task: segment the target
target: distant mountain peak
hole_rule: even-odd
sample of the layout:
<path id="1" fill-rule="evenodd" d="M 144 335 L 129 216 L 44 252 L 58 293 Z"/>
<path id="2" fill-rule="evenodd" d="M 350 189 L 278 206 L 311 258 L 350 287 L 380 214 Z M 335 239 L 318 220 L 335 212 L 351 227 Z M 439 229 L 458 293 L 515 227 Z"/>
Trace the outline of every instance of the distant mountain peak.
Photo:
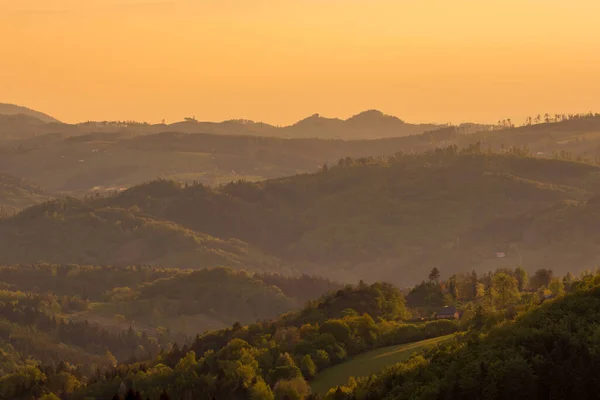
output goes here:
<path id="1" fill-rule="evenodd" d="M 389 123 L 396 124 L 400 123 L 404 124 L 404 121 L 394 116 L 386 114 L 376 109 L 370 109 L 361 112 L 345 120 L 337 118 L 331 118 L 323 117 L 320 113 L 315 113 L 295 123 L 294 126 L 301 125 L 323 121 L 328 121 L 343 122 L 350 125 L 357 124 L 366 124 Z"/>
<path id="2" fill-rule="evenodd" d="M 299 121 L 292 126 L 297 126 L 313 124 L 327 121 L 336 122 L 343 122 L 343 120 L 336 118 L 327 118 L 322 116 L 318 113 L 316 113 Z"/>
<path id="3" fill-rule="evenodd" d="M 7 115 L 24 115 L 32 117 L 38 119 L 43 122 L 48 123 L 60 123 L 60 121 L 48 115 L 38 111 L 30 109 L 26 107 L 15 105 L 14 104 L 0 103 L 0 114 Z"/>
<path id="4" fill-rule="evenodd" d="M 368 109 L 357 114 L 350 118 L 351 119 L 356 118 L 373 116 L 378 117 L 384 116 L 386 115 L 382 112 L 376 109 Z"/>
<path id="5" fill-rule="evenodd" d="M 398 123 L 404 123 L 404 121 L 394 116 L 386 114 L 378 110 L 374 109 L 370 109 L 364 111 L 349 118 L 348 118 L 347 122 L 358 122 L 371 123 L 379 121 L 393 122 Z"/>

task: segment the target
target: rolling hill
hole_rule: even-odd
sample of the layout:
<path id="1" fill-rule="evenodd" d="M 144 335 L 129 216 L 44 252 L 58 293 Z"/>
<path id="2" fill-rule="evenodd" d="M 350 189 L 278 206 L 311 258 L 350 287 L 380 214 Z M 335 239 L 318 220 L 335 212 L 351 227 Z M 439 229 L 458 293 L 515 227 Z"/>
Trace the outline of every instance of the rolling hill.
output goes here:
<path id="1" fill-rule="evenodd" d="M 515 155 L 485 154 L 456 154 L 451 151 L 418 156 L 402 155 L 387 161 L 375 160 L 347 161 L 342 165 L 319 173 L 252 183 L 234 183 L 217 190 L 196 186 L 183 187 L 169 182 L 157 182 L 136 187 L 115 197 L 98 200 L 98 204 L 114 204 L 124 208 L 137 205 L 148 214 L 178 223 L 187 228 L 219 237 L 233 237 L 246 241 L 265 252 L 299 265 L 308 272 L 325 270 L 336 280 L 364 278 L 414 282 L 427 276 L 425 272 L 436 266 L 451 272 L 518 264 L 521 258 L 532 268 L 549 263 L 558 270 L 567 255 L 558 253 L 550 246 L 532 245 L 525 234 L 500 235 L 502 223 L 517 227 L 515 220 L 522 221 L 562 201 L 581 202 L 600 191 L 600 168 L 584 163 L 531 158 Z M 572 244 L 572 254 L 593 244 L 589 238 Z M 587 266 L 595 262 L 588 250 L 578 260 Z M 497 259 L 496 252 L 505 252 L 509 257 Z M 585 226 L 577 224 L 572 229 L 582 230 Z"/>
<path id="2" fill-rule="evenodd" d="M 37 182 L 44 182 L 44 186 L 52 191 L 83 192 L 94 190 L 103 191 L 130 186 L 156 179 L 160 177 L 190 183 L 194 181 L 213 186 L 241 179 L 250 180 L 259 180 L 315 171 L 325 163 L 333 164 L 344 157 L 385 156 L 406 147 L 403 143 L 406 138 L 357 141 L 312 139 L 285 139 L 250 136 L 235 136 L 168 132 L 134 137 L 119 133 L 98 133 L 69 137 L 59 134 L 48 134 L 0 146 L 0 170 Z"/>
<path id="3" fill-rule="evenodd" d="M 217 122 L 199 121 L 193 118 L 187 118 L 183 121 L 168 124 L 164 123 L 157 124 L 141 123 L 133 121 L 91 121 L 74 124 L 65 124 L 45 114 L 22 107 L 6 104 L 0 104 L 0 140 L 16 140 L 51 133 L 62 133 L 68 136 L 76 136 L 99 132 L 104 133 L 116 133 L 133 136 L 171 132 L 191 134 L 202 133 L 206 134 L 290 138 L 351 139 L 358 140 L 405 136 L 418 134 L 443 126 L 436 124 L 411 124 L 376 110 L 365 111 L 345 120 L 334 118 L 325 118 L 316 114 L 288 126 L 274 126 L 266 123 L 240 119 Z"/>
<path id="4" fill-rule="evenodd" d="M 337 166 L 324 169 L 320 172 L 258 182 L 238 182 L 214 189 L 199 185 L 183 185 L 173 181 L 161 180 L 137 186 L 119 194 L 79 201 L 56 202 L 34 207 L 0 223 L 1 262 L 74 262 L 86 264 L 124 264 L 137 263 L 178 267 L 197 267 L 223 265 L 254 270 L 278 270 L 314 273 L 339 281 L 384 280 L 404 286 L 423 280 L 434 265 L 447 274 L 472 270 L 485 271 L 522 264 L 531 269 L 546 267 L 561 272 L 566 264 L 590 268 L 598 261 L 596 237 L 592 235 L 598 201 L 590 198 L 600 193 L 600 167 L 588 163 L 527 157 L 519 154 L 498 154 L 483 152 L 477 145 L 460 151 L 453 147 L 420 155 L 400 154 L 390 158 L 343 159 Z M 506 257 L 498 258 L 496 253 L 505 253 Z"/>
<path id="5" fill-rule="evenodd" d="M 23 115 L 27 116 L 32 117 L 44 123 L 59 123 L 60 121 L 48 115 L 38 111 L 30 109 L 26 107 L 19 106 L 12 104 L 0 103 L 0 115 Z"/>
<path id="6" fill-rule="evenodd" d="M 124 331 L 134 322 L 138 328 L 154 331 L 160 327 L 168 327 L 171 332 L 193 338 L 198 333 L 226 328 L 237 322 L 245 324 L 253 323 L 259 320 L 271 319 L 301 307 L 302 303 L 285 293 L 280 287 L 266 283 L 260 276 L 250 274 L 245 271 L 238 271 L 228 268 L 218 267 L 191 271 L 186 269 L 176 274 L 167 269 L 170 275 L 162 278 L 139 282 L 129 287 L 117 287 L 105 293 L 100 301 L 93 303 L 89 310 L 69 316 L 76 321 L 97 321 L 100 325 L 118 327 Z M 305 291 L 315 297 L 325 294 L 317 288 Z M 301 278 L 289 278 L 291 282 L 300 282 Z M 115 315 L 123 316 L 123 321 L 116 321 Z"/>
<path id="7" fill-rule="evenodd" d="M 377 110 L 367 110 L 344 120 L 336 118 L 327 118 L 317 114 L 308 117 L 290 126 L 281 128 L 281 136 L 289 138 L 315 138 L 356 140 L 365 139 L 374 139 L 406 136 L 420 134 L 426 131 L 432 130 L 440 127 L 440 125 L 432 124 L 409 124 L 394 116 L 387 115 Z"/>
<path id="8" fill-rule="evenodd" d="M 504 153 L 516 146 L 538 157 L 594 161 L 600 158 L 600 117 L 593 115 L 572 116 L 564 120 L 511 128 L 503 128 L 474 124 L 463 124 L 458 126 L 412 125 L 372 109 L 345 120 L 314 115 L 288 127 L 275 127 L 267 124 L 241 120 L 234 120 L 217 123 L 188 120 L 180 123 L 154 125 L 130 122 L 90 122 L 74 125 L 54 123 L 46 124 L 35 118 L 23 115 L 0 115 L 0 171 L 35 182 L 41 182 L 48 191 L 72 194 L 118 190 L 159 178 L 216 186 L 241 179 L 255 181 L 315 171 L 324 164 L 337 164 L 340 158 L 388 156 L 397 152 L 421 152 L 452 145 L 463 148 L 480 141 L 482 148 Z M 411 135 L 400 135 L 401 128 Z"/>
<path id="9" fill-rule="evenodd" d="M 503 324 L 494 328 L 487 334 L 474 332 L 462 339 L 436 349 L 425 357 L 417 357 L 389 368 L 378 375 L 356 381 L 350 386 L 330 391 L 326 399 L 364 399 L 381 400 L 446 398 L 451 399 L 550 399 L 591 399 L 596 397 L 596 367 L 600 362 L 596 348 L 596 333 L 599 329 L 600 289 L 596 278 L 591 286 L 575 293 L 552 301 L 521 315 L 515 322 Z"/>
<path id="10" fill-rule="evenodd" d="M 302 294 L 316 299 L 329 291 L 322 288 L 340 289 L 341 285 L 315 277 L 282 278 L 277 275 L 263 274 L 259 276 L 222 267 L 199 270 L 188 270 L 148 267 L 111 267 L 66 265 L 37 264 L 33 265 L 0 266 L 0 355 L 0 369 L 4 375 L 12 363 L 8 355 L 12 355 L 17 360 L 33 357 L 45 364 L 60 360 L 71 363 L 90 364 L 89 371 L 97 366 L 105 369 L 110 364 L 111 352 L 121 363 L 138 354 L 157 356 L 160 349 L 167 350 L 170 343 L 183 346 L 199 333 L 231 327 L 236 322 L 249 324 L 261 320 L 271 319 L 300 307 L 303 303 L 289 291 L 279 287 L 272 282 L 292 285 L 310 281 L 315 286 L 303 288 Z M 145 346 L 144 350 L 136 349 L 136 343 Z"/>
<path id="11" fill-rule="evenodd" d="M 72 131 L 72 129 L 69 129 L 69 125 L 58 123 L 46 123 L 32 116 L 22 114 L 8 115 L 0 114 L 0 143 L 4 143 L 19 140 L 30 139 L 40 135 L 62 133 Z"/>
<path id="12" fill-rule="evenodd" d="M 149 133 L 144 135 L 134 134 L 128 131 L 98 132 L 87 133 L 74 136 L 60 128 L 32 137 L 24 135 L 22 139 L 7 142 L 0 147 L 0 170 L 36 182 L 44 182 L 45 187 L 53 191 L 72 192 L 101 191 L 130 186 L 161 177 L 174 180 L 191 182 L 196 181 L 211 185 L 218 185 L 240 179 L 258 180 L 314 171 L 325 163 L 336 163 L 341 157 L 383 156 L 405 148 L 403 138 L 359 141 L 313 139 L 286 139 L 267 137 L 199 133 L 191 134 L 177 132 Z"/>
<path id="13" fill-rule="evenodd" d="M 387 115 L 377 110 L 366 110 L 347 119 L 329 118 L 314 114 L 295 123 L 287 126 L 274 126 L 267 123 L 241 119 L 218 122 L 199 121 L 188 117 L 184 121 L 167 124 L 145 125 L 146 133 L 173 132 L 193 134 L 198 133 L 221 135 L 256 136 L 286 138 L 310 138 L 333 139 L 360 140 L 399 137 L 418 134 L 443 126 L 438 124 L 411 124 L 403 121 L 395 116 Z"/>
<path id="14" fill-rule="evenodd" d="M 0 220 L 0 236 L 5 237 L 0 246 L 0 264 L 10 264 L 46 262 L 59 264 L 102 265 L 155 265 L 184 268 L 199 268 L 213 266 L 229 266 L 260 271 L 277 270 L 287 271 L 274 257 L 265 256 L 245 243 L 235 239 L 220 239 L 184 228 L 172 222 L 158 220 L 145 215 L 134 207 L 129 209 L 109 208 L 95 208 L 83 201 L 69 198 L 41 204 L 27 209 L 13 217 Z"/>
<path id="15" fill-rule="evenodd" d="M 14 213 L 21 209 L 49 200 L 51 197 L 43 192 L 40 188 L 21 179 L 0 173 L 0 215 L 6 216 Z"/>

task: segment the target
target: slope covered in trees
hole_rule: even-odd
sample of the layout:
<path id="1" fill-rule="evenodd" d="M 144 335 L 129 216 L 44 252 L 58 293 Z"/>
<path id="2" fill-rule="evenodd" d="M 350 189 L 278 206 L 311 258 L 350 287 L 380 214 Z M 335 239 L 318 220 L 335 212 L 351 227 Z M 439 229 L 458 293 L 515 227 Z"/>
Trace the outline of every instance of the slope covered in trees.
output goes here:
<path id="1" fill-rule="evenodd" d="M 317 369 L 308 353 L 315 352 L 320 368 L 345 358 L 347 354 L 377 345 L 384 338 L 380 328 L 391 329 L 408 316 L 401 294 L 390 285 L 380 284 L 344 288 L 313 302 L 302 311 L 288 314 L 271 321 L 263 320 L 293 305 L 294 301 L 284 296 L 281 290 L 247 274 L 224 269 L 171 273 L 165 270 L 102 268 L 109 275 L 149 277 L 168 275 L 139 285 L 135 290 L 140 299 L 167 297 L 187 301 L 190 309 L 205 309 L 211 306 L 224 316 L 237 312 L 242 319 L 251 319 L 247 312 L 260 313 L 261 321 L 245 327 L 236 322 L 232 328 L 198 335 L 193 342 L 182 347 L 176 344 L 169 350 L 169 332 L 109 331 L 87 321 L 75 322 L 68 320 L 70 313 L 89 307 L 87 302 L 79 297 L 4 291 L 0 308 L 0 346 L 6 356 L 1 366 L 5 376 L 0 379 L 0 395 L 15 399 L 38 397 L 50 391 L 72 398 L 93 396 L 98 399 L 110 398 L 119 388 L 123 374 L 128 376 L 134 370 L 147 372 L 148 379 L 132 376 L 139 391 L 144 387 L 147 395 L 157 399 L 164 390 L 176 395 L 190 391 L 193 384 L 196 396 L 214 390 L 213 379 L 224 373 L 234 375 L 217 384 L 219 393 L 241 396 L 257 390 L 272 391 L 264 382 L 280 383 L 280 390 L 293 381 L 308 388 L 301 375 Z M 6 282 L 18 282 L 37 270 L 43 277 L 46 270 L 70 280 L 95 275 L 96 267 L 34 266 L 24 273 L 18 268 L 0 268 Z M 181 386 L 183 370 L 197 368 L 194 352 L 205 356 L 208 363 L 195 377 L 200 377 Z M 255 373 L 256 381 L 253 388 L 236 388 L 238 378 L 251 380 Z M 357 316 L 366 304 L 367 309 L 389 322 L 376 322 L 367 314 Z M 134 363 L 116 368 L 110 367 L 118 361 Z M 27 353 L 42 363 L 25 362 Z M 294 359 L 301 354 L 305 362 L 296 365 Z M 238 299 L 233 305 L 222 298 Z M 299 346 L 300 334 L 304 338 L 305 346 Z M 444 331 L 456 329 L 451 322 Z M 124 291 L 110 290 L 108 296 Z M 256 359 L 249 366 L 248 357 Z M 127 377 L 128 387 L 134 382 Z M 363 337 L 361 332 L 373 332 Z"/>
<path id="2" fill-rule="evenodd" d="M 490 247 L 497 243 L 505 243 L 509 254 L 528 264 L 534 264 L 539 267 L 548 266 L 562 271 L 557 265 L 580 265 L 592 268 L 600 263 L 600 256 L 598 252 L 599 240 L 596 235 L 596 228 L 600 222 L 600 197 L 596 195 L 586 200 L 579 201 L 565 200 L 519 217 L 496 221 L 486 228 L 486 234 L 480 237 L 480 242 Z"/>
<path id="3" fill-rule="evenodd" d="M 284 281 L 283 277 L 264 274 L 255 276 L 226 268 L 206 269 L 198 271 L 145 267 L 89 267 L 42 264 L 0 267 L 0 350 L 3 356 L 0 366 L 1 375 L 35 362 L 54 372 L 65 363 L 74 366 L 66 369 L 80 377 L 90 376 L 119 362 L 145 361 L 157 357 L 161 351 L 167 351 L 174 345 L 182 346 L 199 333 L 242 323 L 252 323 L 258 320 L 272 319 L 281 314 L 300 308 L 303 302 L 295 297 L 290 297 L 278 287 L 262 280 Z M 341 288 L 338 284 L 315 277 L 284 278 L 291 287 L 294 282 L 314 282 L 316 287 L 303 287 L 302 297 L 318 298 L 324 294 L 323 288 Z"/>
<path id="4" fill-rule="evenodd" d="M 572 159 L 583 158 L 593 161 L 600 159 L 600 138 L 597 133 L 600 126 L 600 114 L 587 113 L 589 114 L 572 114 L 568 115 L 560 114 L 531 117 L 522 125 L 516 126 L 499 122 L 498 129 L 493 132 L 479 132 L 472 134 L 460 136 L 456 136 L 460 140 L 454 144 L 464 145 L 466 141 L 481 141 L 484 148 L 501 149 L 507 149 L 514 146 L 521 147 L 527 147 L 532 153 L 544 157 L 552 157 L 559 156 Z"/>
<path id="5" fill-rule="evenodd" d="M 413 342 L 416 349 L 425 339 L 442 337 L 458 331 L 469 332 L 458 343 L 462 345 L 478 340 L 496 327 L 511 325 L 512 321 L 551 301 L 553 297 L 561 298 L 567 293 L 578 293 L 599 279 L 588 273 L 579 279 L 568 273 L 563 279 L 553 277 L 552 271 L 540 270 L 530 276 L 521 268 L 513 270 L 498 270 L 481 276 L 453 277 L 443 281 L 435 270 L 431 272 L 427 290 L 441 292 L 442 303 L 429 305 L 438 310 L 441 305 L 455 304 L 461 312 L 459 320 L 410 319 L 410 312 L 399 290 L 391 285 L 382 283 L 347 286 L 311 302 L 303 309 L 283 315 L 276 319 L 243 326 L 236 323 L 230 328 L 199 335 L 188 345 L 163 352 L 153 361 L 123 365 L 90 378 L 86 386 L 74 391 L 71 398 L 110 398 L 118 392 L 125 399 L 129 390 L 151 399 L 196 397 L 220 399 L 273 398 L 313 399 L 319 396 L 310 393 L 309 384 L 317 374 L 337 365 L 352 367 L 353 356 L 362 355 L 363 361 L 373 349 Z M 358 378 L 351 380 L 351 387 L 333 390 L 328 396 L 343 398 L 354 389 L 357 379 L 360 385 L 374 381 Z M 458 289 L 464 285 L 483 288 L 470 294 Z M 415 287 L 408 297 L 413 297 L 424 290 Z M 385 360 L 380 360 L 371 367 L 383 366 Z M 49 390 L 43 383 L 39 390 Z"/>
<path id="6" fill-rule="evenodd" d="M 202 314 L 225 325 L 229 325 L 235 322 L 247 324 L 260 319 L 272 319 L 283 313 L 296 309 L 303 305 L 294 299 L 289 297 L 277 286 L 267 284 L 259 278 L 242 271 L 237 272 L 226 268 L 214 268 L 179 274 L 171 277 L 157 280 L 139 287 L 138 292 L 130 295 L 125 316 L 129 317 L 126 312 L 133 312 L 130 318 L 143 321 L 145 315 L 162 315 L 162 319 L 175 313 L 191 316 Z M 317 297 L 325 292 L 312 292 L 313 296 Z M 306 290 L 307 296 L 312 291 Z"/>
<path id="7" fill-rule="evenodd" d="M 600 289 L 598 277 L 587 279 L 576 293 L 543 305 L 539 308 L 525 314 L 515 322 L 496 327 L 487 334 L 483 335 L 476 331 L 426 355 L 416 357 L 389 369 L 378 375 L 351 381 L 349 386 L 332 390 L 326 398 L 338 400 L 414 399 L 547 399 L 551 398 L 574 399 L 592 399 L 597 397 L 597 370 L 599 363 L 597 333 L 600 326 Z"/>
<path id="8" fill-rule="evenodd" d="M 0 173 L 0 217 L 7 216 L 12 214 L 21 209 L 49 200 L 51 197 L 44 193 L 40 188 L 21 179 Z"/>
<path id="9" fill-rule="evenodd" d="M 593 229 L 600 185 L 600 168 L 588 163 L 527 157 L 514 150 L 509 154 L 493 154 L 474 145 L 462 150 L 451 147 L 420 155 L 402 154 L 387 158 L 341 159 L 337 165 L 314 173 L 253 183 L 237 182 L 216 189 L 161 180 L 134 187 L 120 194 L 83 200 L 62 200 L 33 207 L 12 218 L 0 221 L 0 262 L 45 262 L 116 265 L 143 264 L 183 267 L 229 266 L 257 271 L 304 272 L 326 276 L 338 281 L 383 280 L 405 285 L 418 282 L 427 270 L 439 266 L 449 273 L 474 269 L 481 271 L 520 264 L 535 268 L 547 267 L 563 273 L 568 264 L 591 268 L 597 261 L 595 236 L 587 234 Z"/>
<path id="10" fill-rule="evenodd" d="M 548 266 L 560 271 L 569 259 L 548 243 L 533 243 L 523 224 L 547 212 L 551 221 L 558 222 L 559 202 L 568 201 L 584 202 L 600 190 L 600 168 L 590 164 L 524 157 L 518 154 L 505 155 L 483 153 L 475 146 L 462 151 L 450 148 L 422 155 L 400 155 L 387 159 L 341 159 L 339 165 L 317 173 L 254 183 L 233 183 L 216 190 L 197 185 L 185 187 L 166 182 L 156 182 L 136 187 L 117 196 L 91 201 L 98 206 L 138 207 L 149 215 L 176 222 L 187 228 L 219 237 L 235 237 L 308 271 L 314 270 L 337 279 L 383 279 L 402 284 L 413 282 L 426 271 L 440 264 L 448 272 L 476 268 L 481 271 L 520 263 L 520 259 L 535 269 L 550 261 Z M 571 241 L 567 235 L 563 236 L 573 253 L 592 245 L 595 239 L 585 235 L 586 224 L 583 216 L 571 228 L 581 233 L 582 240 Z M 583 251 L 576 265 L 591 266 L 595 260 L 589 251 Z M 540 227 L 548 234 L 558 227 Z M 497 259 L 498 252 L 505 253 L 508 257 Z"/>
<path id="11" fill-rule="evenodd" d="M 0 221 L 0 236 L 5 237 L 0 244 L 0 262 L 4 264 L 32 263 L 43 262 L 62 264 L 103 265 L 153 265 L 169 267 L 196 268 L 211 266 L 228 266 L 258 270 L 267 270 L 280 265 L 275 259 L 262 255 L 241 241 L 233 239 L 220 239 L 184 228 L 172 222 L 157 220 L 145 215 L 136 208 L 125 209 L 104 207 L 97 208 L 88 203 L 72 198 L 67 198 L 34 206 L 13 217 Z"/>
<path id="12" fill-rule="evenodd" d="M 179 301 L 181 306 L 171 311 L 183 313 L 214 307 L 225 316 L 237 312 L 245 319 L 249 303 L 269 316 L 291 300 L 283 297 L 296 282 L 317 281 L 316 287 L 329 287 L 333 284 L 313 277 L 285 278 L 280 276 L 252 275 L 225 269 L 186 271 L 134 267 L 126 268 L 36 265 L 28 267 L 6 267 L 0 269 L 0 279 L 8 290 L 0 292 L 0 350 L 3 357 L 0 363 L 5 375 L 0 381 L 0 394 L 15 399 L 36 398 L 52 392 L 69 399 L 100 399 L 138 395 L 154 400 L 191 397 L 220 399 L 273 398 L 280 400 L 313 398 L 308 384 L 316 374 L 360 354 L 379 348 L 444 336 L 457 331 L 468 331 L 467 340 L 458 342 L 461 346 L 479 338 L 495 326 L 510 324 L 510 320 L 568 293 L 576 293 L 600 282 L 598 278 L 587 272 L 579 279 L 570 273 L 560 279 L 544 268 L 529 276 L 523 268 L 499 270 L 481 275 L 455 275 L 443 280 L 436 268 L 429 273 L 428 281 L 413 288 L 405 301 L 400 291 L 391 284 L 379 283 L 341 287 L 308 303 L 305 307 L 270 320 L 262 319 L 245 327 L 236 322 L 229 328 L 200 334 L 182 346 L 170 329 L 148 330 L 138 323 L 135 329 L 110 329 L 85 320 L 75 320 L 72 315 L 83 312 L 92 317 L 99 302 L 139 306 L 136 302 L 149 300 L 156 304 L 144 312 L 150 312 L 168 301 Z M 424 309 L 439 311 L 443 305 L 456 306 L 460 312 L 459 320 L 432 320 Z M 93 283 L 95 279 L 99 282 L 89 294 L 94 303 L 88 302 L 85 294 L 72 296 L 60 295 L 85 282 Z M 17 292 L 14 287 L 34 280 L 35 293 Z M 287 291 L 263 283 L 269 280 L 289 283 Z M 239 302 L 219 304 L 219 291 Z M 356 386 L 334 390 L 331 395 L 344 396 Z M 26 355 L 34 356 L 38 361 L 26 361 Z M 47 293 L 48 288 L 56 288 L 56 294 Z M 130 287 L 116 286 L 121 281 Z M 358 379 L 359 384 L 373 381 Z"/>
<path id="13" fill-rule="evenodd" d="M 301 311 L 288 314 L 272 321 L 265 321 L 243 327 L 236 324 L 232 328 L 200 335 L 188 346 L 173 351 L 144 366 L 144 374 L 135 373 L 137 366 L 124 366 L 114 371 L 114 375 L 97 378 L 84 390 L 76 394 L 75 398 L 86 396 L 97 398 L 109 397 L 118 391 L 120 382 L 125 379 L 128 383 L 127 387 L 153 399 L 158 399 L 163 392 L 172 398 L 196 398 L 238 399 L 255 398 L 303 398 L 311 392 L 306 382 L 319 370 L 342 361 L 349 356 L 380 345 L 388 340 L 401 342 L 403 338 L 399 335 L 395 336 L 403 325 L 402 320 L 408 317 L 403 298 L 397 289 L 390 285 L 379 284 L 347 287 L 310 304 Z M 422 335 L 431 337 L 456 331 L 456 324 L 449 321 L 436 321 L 422 326 Z M 368 310 L 380 316 L 375 320 L 364 311 L 365 304 L 369 305 Z"/>

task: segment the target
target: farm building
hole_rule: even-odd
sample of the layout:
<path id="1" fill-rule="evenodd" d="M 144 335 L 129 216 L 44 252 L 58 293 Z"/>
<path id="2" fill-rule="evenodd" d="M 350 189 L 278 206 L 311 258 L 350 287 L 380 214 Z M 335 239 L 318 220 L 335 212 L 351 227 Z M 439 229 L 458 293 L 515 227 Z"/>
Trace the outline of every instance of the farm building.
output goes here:
<path id="1" fill-rule="evenodd" d="M 438 319 L 458 319 L 459 317 L 459 312 L 456 307 L 450 307 L 448 306 L 443 308 L 437 313 L 435 318 Z"/>

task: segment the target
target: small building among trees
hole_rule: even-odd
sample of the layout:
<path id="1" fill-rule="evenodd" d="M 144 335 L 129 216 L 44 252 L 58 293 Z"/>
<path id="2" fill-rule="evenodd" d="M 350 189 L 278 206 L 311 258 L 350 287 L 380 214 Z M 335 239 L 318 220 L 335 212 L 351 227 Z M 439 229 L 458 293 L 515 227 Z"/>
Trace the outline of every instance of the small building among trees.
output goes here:
<path id="1" fill-rule="evenodd" d="M 458 319 L 459 317 L 459 312 L 456 307 L 451 306 L 447 306 L 443 308 L 438 312 L 437 311 L 435 318 L 438 319 Z"/>

